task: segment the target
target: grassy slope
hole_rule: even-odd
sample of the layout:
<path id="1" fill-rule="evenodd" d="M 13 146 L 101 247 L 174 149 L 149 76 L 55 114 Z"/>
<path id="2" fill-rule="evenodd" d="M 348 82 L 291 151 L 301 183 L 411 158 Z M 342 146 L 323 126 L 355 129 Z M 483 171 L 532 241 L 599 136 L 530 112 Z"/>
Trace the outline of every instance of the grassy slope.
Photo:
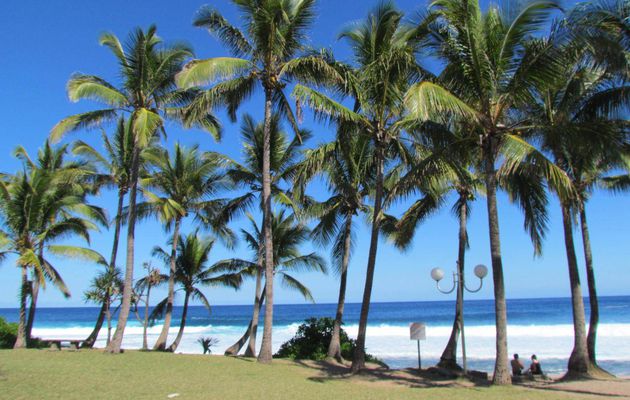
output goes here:
<path id="1" fill-rule="evenodd" d="M 0 399 L 153 399 L 166 399 L 169 394 L 179 393 L 178 399 L 225 399 L 258 398 L 277 399 L 405 399 L 409 398 L 466 400 L 521 399 L 567 399 L 566 395 L 528 391 L 517 388 L 413 388 L 395 385 L 384 385 L 353 379 L 322 380 L 318 371 L 286 361 L 276 361 L 270 366 L 263 366 L 249 360 L 195 355 L 178 355 L 159 353 L 128 352 L 122 355 L 107 355 L 99 351 L 55 352 L 44 350 L 0 351 Z"/>

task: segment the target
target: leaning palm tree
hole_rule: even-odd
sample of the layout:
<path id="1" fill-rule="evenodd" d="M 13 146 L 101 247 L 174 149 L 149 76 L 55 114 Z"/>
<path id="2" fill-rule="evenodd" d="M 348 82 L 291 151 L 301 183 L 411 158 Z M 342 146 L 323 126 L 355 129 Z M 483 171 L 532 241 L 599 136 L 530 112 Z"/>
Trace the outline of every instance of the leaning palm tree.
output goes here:
<path id="1" fill-rule="evenodd" d="M 186 148 L 176 144 L 171 155 L 166 149 L 154 148 L 145 152 L 144 159 L 152 169 L 148 176 L 141 181 L 146 202 L 138 204 L 138 214 L 142 217 L 157 215 L 167 231 L 173 229 L 173 241 L 170 256 L 170 266 L 168 284 L 168 299 L 165 311 L 165 317 L 162 330 L 154 346 L 155 350 L 165 350 L 172 315 L 176 269 L 177 248 L 182 221 L 189 215 L 193 215 L 196 219 L 212 229 L 230 245 L 233 234 L 226 225 L 230 216 L 225 216 L 226 210 L 232 210 L 227 199 L 216 198 L 217 194 L 226 188 L 228 182 L 224 179 L 221 169 L 224 160 L 219 154 L 207 152 L 199 152 L 198 147 Z"/>
<path id="2" fill-rule="evenodd" d="M 532 104 L 529 114 L 535 128 L 532 133 L 545 151 L 550 155 L 556 165 L 566 173 L 574 190 L 573 196 L 566 196 L 560 191 L 558 195 L 561 206 L 571 289 L 575 342 L 568 365 L 569 375 L 592 374 L 597 369 L 595 344 L 599 319 L 599 310 L 593 261 L 586 215 L 586 204 L 593 188 L 601 177 L 607 171 L 623 164 L 624 149 L 627 152 L 627 122 L 624 113 L 630 103 L 630 86 L 608 67 L 597 66 L 586 56 L 581 42 L 567 44 L 563 49 L 563 75 L 551 85 L 539 92 L 538 102 Z M 574 244 L 573 229 L 574 213 L 579 214 L 582 234 L 591 312 L 588 336 L 585 327 L 585 314 Z"/>
<path id="3" fill-rule="evenodd" d="M 220 287 L 230 287 L 236 289 L 240 288 L 243 278 L 241 271 L 226 271 L 222 262 L 208 267 L 209 256 L 216 240 L 211 238 L 202 238 L 197 231 L 179 239 L 176 265 L 175 280 L 184 293 L 184 300 L 180 327 L 174 342 L 168 347 L 168 351 L 175 352 L 182 338 L 186 322 L 189 300 L 199 300 L 210 312 L 210 303 L 200 289 L 201 286 Z M 151 316 L 153 320 L 165 314 L 168 301 L 168 297 L 157 305 Z M 163 260 L 166 264 L 170 264 L 171 257 L 169 253 L 161 248 L 155 247 L 152 254 Z"/>
<path id="4" fill-rule="evenodd" d="M 88 160 L 99 168 L 100 172 L 97 176 L 97 184 L 101 187 L 112 187 L 116 189 L 118 197 L 116 214 L 114 220 L 114 234 L 109 265 L 110 270 L 115 270 L 122 220 L 122 214 L 125 196 L 128 194 L 131 174 L 131 164 L 133 152 L 133 136 L 130 122 L 121 117 L 117 122 L 115 132 L 111 141 L 104 132 L 102 138 L 106 156 L 103 155 L 91 146 L 83 141 L 75 141 L 72 150 L 74 154 Z M 111 300 L 104 296 L 94 329 L 86 339 L 82 346 L 88 348 L 92 348 L 98 337 L 101 328 L 107 314 L 111 308 Z"/>
<path id="5" fill-rule="evenodd" d="M 97 325 L 102 326 L 103 322 L 106 321 L 107 329 L 106 342 L 106 346 L 110 343 L 111 339 L 112 323 L 112 316 L 115 312 L 112 311 L 112 305 L 121 300 L 123 285 L 122 272 L 117 268 L 112 269 L 108 266 L 105 270 L 101 271 L 90 283 L 90 288 L 84 294 L 85 301 L 103 305 L 105 305 L 104 313 L 99 313 Z M 96 336 L 92 342 L 83 344 L 82 347 L 92 348 L 96 340 Z"/>
<path id="6" fill-rule="evenodd" d="M 310 290 L 292 275 L 296 272 L 328 272 L 324 261 L 317 253 L 302 254 L 299 248 L 310 236 L 310 230 L 304 225 L 298 222 L 297 218 L 291 214 L 287 215 L 284 210 L 273 215 L 272 223 L 274 243 L 274 276 L 280 277 L 282 286 L 299 292 L 307 301 L 314 301 Z M 240 271 L 244 274 L 254 275 L 259 270 L 262 263 L 261 257 L 264 257 L 264 233 L 253 217 L 248 215 L 251 226 L 251 231 L 241 230 L 244 239 L 253 254 L 252 261 L 238 258 L 224 260 L 217 263 L 223 268 Z M 266 289 L 263 288 L 254 311 L 254 317 L 246 331 L 243 342 L 247 341 L 248 336 L 250 341 L 245 355 L 251 357 L 255 356 L 256 336 L 256 329 L 250 335 L 246 334 L 251 331 L 251 327 L 257 325 L 260 310 L 265 299 Z M 229 354 L 237 354 L 237 350 Z M 239 349 L 245 343 L 241 343 Z"/>
<path id="7" fill-rule="evenodd" d="M 147 271 L 146 275 L 138 280 L 134 286 L 134 290 L 138 298 L 138 302 L 144 302 L 145 304 L 143 324 L 143 341 L 142 350 L 148 350 L 147 330 L 149 323 L 149 313 L 151 289 L 159 285 L 168 280 L 168 276 L 164 274 L 161 274 L 159 269 L 153 268 L 150 262 L 143 263 L 143 268 Z"/>
<path id="8" fill-rule="evenodd" d="M 368 16 L 366 20 L 343 31 L 340 36 L 348 41 L 353 50 L 353 66 L 341 69 L 346 80 L 341 91 L 350 97 L 355 107 L 349 108 L 333 100 L 320 91 L 301 85 L 296 85 L 292 95 L 299 101 L 314 109 L 317 115 L 329 119 L 338 125 L 347 124 L 353 126 L 353 131 L 369 137 L 374 147 L 375 170 L 373 215 L 365 285 L 358 329 L 357 344 L 353 360 L 353 372 L 365 367 L 365 341 L 379 235 L 384 218 L 385 182 L 386 168 L 396 152 L 403 149 L 399 139 L 405 133 L 403 129 L 404 109 L 402 100 L 411 83 L 416 82 L 426 73 L 416 62 L 415 53 L 418 46 L 417 39 L 424 30 L 403 23 L 403 13 L 397 10 L 392 3 L 382 1 Z M 339 69 L 337 63 L 330 68 Z"/>
<path id="9" fill-rule="evenodd" d="M 331 196 L 324 201 L 308 204 L 306 214 L 319 220 L 312 232 L 312 236 L 321 245 L 333 244 L 331 253 L 336 272 L 340 275 L 339 292 L 333 330 L 326 356 L 342 362 L 340 335 L 345 303 L 348 270 L 353 246 L 354 224 L 353 218 L 361 212 L 368 212 L 364 201 L 369 194 L 373 183 L 373 148 L 368 137 L 358 135 L 354 132 L 339 131 L 337 141 L 324 144 L 315 149 L 307 150 L 296 174 L 296 180 L 301 187 L 317 176 L 323 175 Z"/>
<path id="10" fill-rule="evenodd" d="M 336 73 L 317 55 L 296 56 L 305 49 L 306 33 L 315 19 L 315 0 L 232 0 L 239 10 L 245 22 L 244 31 L 232 25 L 217 11 L 206 7 L 201 9 L 194 21 L 195 26 L 205 28 L 216 35 L 232 52 L 235 57 L 221 57 L 191 61 L 179 75 L 178 85 L 185 87 L 220 81 L 196 100 L 197 109 L 203 112 L 218 105 L 225 106 L 234 121 L 239 105 L 261 86 L 264 94 L 264 124 L 262 176 L 263 229 L 265 233 L 265 268 L 267 299 L 262 347 L 258 359 L 261 363 L 269 363 L 272 359 L 273 284 L 273 244 L 271 224 L 271 126 L 273 109 L 289 120 L 297 134 L 297 123 L 284 92 L 286 85 L 294 80 L 321 82 L 336 77 Z"/>
<path id="11" fill-rule="evenodd" d="M 511 379 L 508 367 L 507 338 L 507 318 L 496 192 L 498 187 L 497 161 L 505 156 L 516 165 L 528 157 L 539 160 L 544 158 L 518 136 L 523 122 L 512 119 L 514 110 L 527 105 L 532 100 L 531 89 L 551 80 L 559 74 L 559 61 L 552 52 L 552 46 L 540 46 L 528 40 L 545 24 L 550 11 L 558 6 L 554 1 L 542 1 L 527 3 L 510 19 L 493 5 L 483 14 L 477 0 L 438 0 L 432 5 L 430 43 L 446 66 L 440 76 L 442 84 L 426 81 L 413 86 L 406 95 L 405 101 L 411 117 L 421 120 L 443 121 L 452 116 L 468 121 L 467 140 L 478 147 L 475 163 L 483 177 L 486 195 L 494 289 L 496 333 L 496 356 L 493 380 L 494 384 L 510 384 Z M 560 180 L 566 183 L 564 174 L 548 163 L 540 162 L 540 167 L 545 175 L 560 185 Z"/>
<path id="12" fill-rule="evenodd" d="M 91 205 L 84 201 L 87 194 L 93 192 L 94 188 L 92 181 L 94 177 L 93 166 L 85 162 L 67 161 L 67 145 L 56 147 L 51 146 L 50 142 L 46 141 L 43 147 L 38 151 L 37 158 L 33 160 L 22 146 L 18 146 L 14 152 L 15 157 L 20 158 L 31 175 L 35 174 L 53 177 L 60 183 L 56 196 L 76 196 L 64 208 L 53 202 L 47 202 L 46 207 L 42 214 L 47 224 L 51 224 L 60 218 L 66 217 L 72 212 L 80 212 L 83 216 L 102 225 L 106 224 L 104 211 L 98 207 Z M 31 338 L 31 333 L 35 317 L 36 307 L 40 285 L 38 283 L 46 277 L 33 275 L 30 284 L 29 298 L 30 302 L 26 328 L 26 335 L 27 343 Z M 36 274 L 42 271 L 33 268 L 32 273 Z M 41 254 L 43 257 L 43 249 L 40 249 Z"/>
<path id="13" fill-rule="evenodd" d="M 17 338 L 14 347 L 21 348 L 27 346 L 26 327 L 27 323 L 26 304 L 31 288 L 28 281 L 29 270 L 37 280 L 40 287 L 45 288 L 47 280 L 57 287 L 66 297 L 70 296 L 70 292 L 62 278 L 45 253 L 61 256 L 89 260 L 97 263 L 106 264 L 102 256 L 90 249 L 71 245 L 53 244 L 63 238 L 76 235 L 85 239 L 89 244 L 89 231 L 97 228 L 95 224 L 76 213 L 87 207 L 83 198 L 63 183 L 66 177 L 61 174 L 46 174 L 34 169 L 30 172 L 20 172 L 4 181 L 0 182 L 0 217 L 3 223 L 3 228 L 0 232 L 1 251 L 3 255 L 9 253 L 17 255 L 17 265 L 21 270 L 22 279 L 20 289 L 20 306 Z"/>
<path id="14" fill-rule="evenodd" d="M 220 136 L 220 128 L 218 122 L 211 113 L 207 112 L 193 114 L 185 107 L 194 94 L 192 90 L 184 91 L 176 89 L 174 81 L 175 75 L 181 68 L 184 60 L 193 55 L 189 47 L 183 45 L 165 46 L 156 34 L 156 26 L 151 26 L 145 31 L 138 29 L 133 31 L 124 47 L 116 36 L 110 33 L 101 34 L 100 43 L 111 50 L 119 64 L 122 81 L 118 87 L 114 86 L 98 76 L 79 74 L 73 75 L 67 85 L 68 95 L 72 101 L 87 99 L 102 103 L 106 108 L 90 111 L 65 118 L 53 128 L 50 135 L 54 140 L 59 140 L 66 132 L 98 126 L 124 115 L 130 123 L 133 140 L 133 147 L 129 180 L 129 213 L 127 229 L 127 248 L 124 291 L 122 304 L 118 319 L 117 329 L 107 351 L 119 353 L 132 302 L 137 185 L 140 166 L 140 152 L 149 145 L 158 132 L 165 132 L 164 119 L 172 119 L 182 123 L 185 127 L 196 126 L 212 133 L 217 140 Z"/>
<path id="15" fill-rule="evenodd" d="M 247 191 L 234 202 L 240 202 L 244 208 L 254 203 L 256 198 L 262 209 L 262 198 L 263 176 L 262 172 L 264 141 L 264 123 L 257 123 L 250 115 L 244 115 L 241 127 L 241 135 L 243 142 L 243 163 L 231 161 L 225 175 L 237 186 Z M 310 137 L 310 132 L 300 129 L 300 134 L 289 141 L 287 133 L 282 129 L 280 114 L 273 114 L 270 125 L 270 163 L 271 195 L 274 202 L 297 210 L 297 206 L 292 199 L 293 195 L 290 189 L 290 184 L 295 173 L 298 159 L 303 141 Z M 259 311 L 261 306 L 262 280 L 264 272 L 262 246 L 258 258 L 260 262 L 259 267 L 256 271 L 254 304 L 249 327 L 242 337 L 225 351 L 225 355 L 236 355 L 249 338 L 249 342 L 245 355 L 251 357 L 255 355 Z"/>

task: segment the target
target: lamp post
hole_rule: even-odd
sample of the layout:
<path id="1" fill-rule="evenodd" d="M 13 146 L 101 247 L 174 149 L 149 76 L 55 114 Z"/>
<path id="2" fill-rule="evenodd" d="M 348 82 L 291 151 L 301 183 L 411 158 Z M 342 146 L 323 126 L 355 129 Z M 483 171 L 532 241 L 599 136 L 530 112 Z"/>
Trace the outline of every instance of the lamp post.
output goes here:
<path id="1" fill-rule="evenodd" d="M 486 266 L 481 263 L 474 268 L 474 274 L 480 279 L 479 287 L 475 289 L 468 288 L 465 283 L 463 272 L 458 265 L 457 272 L 453 272 L 453 287 L 449 290 L 443 290 L 440 286 L 439 282 L 444 278 L 444 271 L 440 268 L 433 268 L 431 271 L 431 276 L 436 282 L 436 286 L 439 291 L 445 294 L 451 293 L 457 289 L 458 293 L 457 299 L 458 303 L 457 305 L 461 311 L 458 321 L 460 329 L 463 366 L 464 375 L 467 375 L 467 365 L 464 328 L 464 317 L 463 298 L 464 290 L 473 293 L 480 291 L 483 284 L 483 279 L 487 276 L 488 270 Z"/>

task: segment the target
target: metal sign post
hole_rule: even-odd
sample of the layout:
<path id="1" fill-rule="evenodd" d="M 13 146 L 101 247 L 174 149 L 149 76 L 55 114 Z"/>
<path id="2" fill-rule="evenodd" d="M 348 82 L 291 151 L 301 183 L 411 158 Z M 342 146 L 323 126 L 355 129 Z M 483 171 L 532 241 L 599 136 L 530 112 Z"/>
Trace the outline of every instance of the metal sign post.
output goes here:
<path id="1" fill-rule="evenodd" d="M 418 358 L 418 368 L 421 369 L 421 351 L 420 340 L 426 340 L 426 326 L 423 322 L 410 323 L 410 340 L 417 340 Z"/>

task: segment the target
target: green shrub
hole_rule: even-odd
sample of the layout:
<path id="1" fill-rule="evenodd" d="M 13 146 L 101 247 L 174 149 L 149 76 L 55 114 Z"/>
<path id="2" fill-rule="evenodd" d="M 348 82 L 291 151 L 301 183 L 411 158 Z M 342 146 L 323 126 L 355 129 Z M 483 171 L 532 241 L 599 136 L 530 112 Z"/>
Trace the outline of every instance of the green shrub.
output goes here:
<path id="1" fill-rule="evenodd" d="M 15 342 L 17 337 L 17 333 L 18 325 L 17 323 L 9 323 L 2 317 L 0 317 L 0 349 L 9 349 L 13 348 Z"/>
<path id="2" fill-rule="evenodd" d="M 326 358 L 328 348 L 332 335 L 334 324 L 334 319 L 326 317 L 324 318 L 310 318 L 300 325 L 296 334 L 293 338 L 283 344 L 275 355 L 275 357 L 295 359 L 324 360 Z M 356 341 L 348 337 L 347 333 L 342 328 L 340 332 L 341 354 L 344 359 L 351 359 L 356 345 Z M 378 363 L 382 365 L 386 365 L 372 355 L 366 354 L 366 361 Z"/>

